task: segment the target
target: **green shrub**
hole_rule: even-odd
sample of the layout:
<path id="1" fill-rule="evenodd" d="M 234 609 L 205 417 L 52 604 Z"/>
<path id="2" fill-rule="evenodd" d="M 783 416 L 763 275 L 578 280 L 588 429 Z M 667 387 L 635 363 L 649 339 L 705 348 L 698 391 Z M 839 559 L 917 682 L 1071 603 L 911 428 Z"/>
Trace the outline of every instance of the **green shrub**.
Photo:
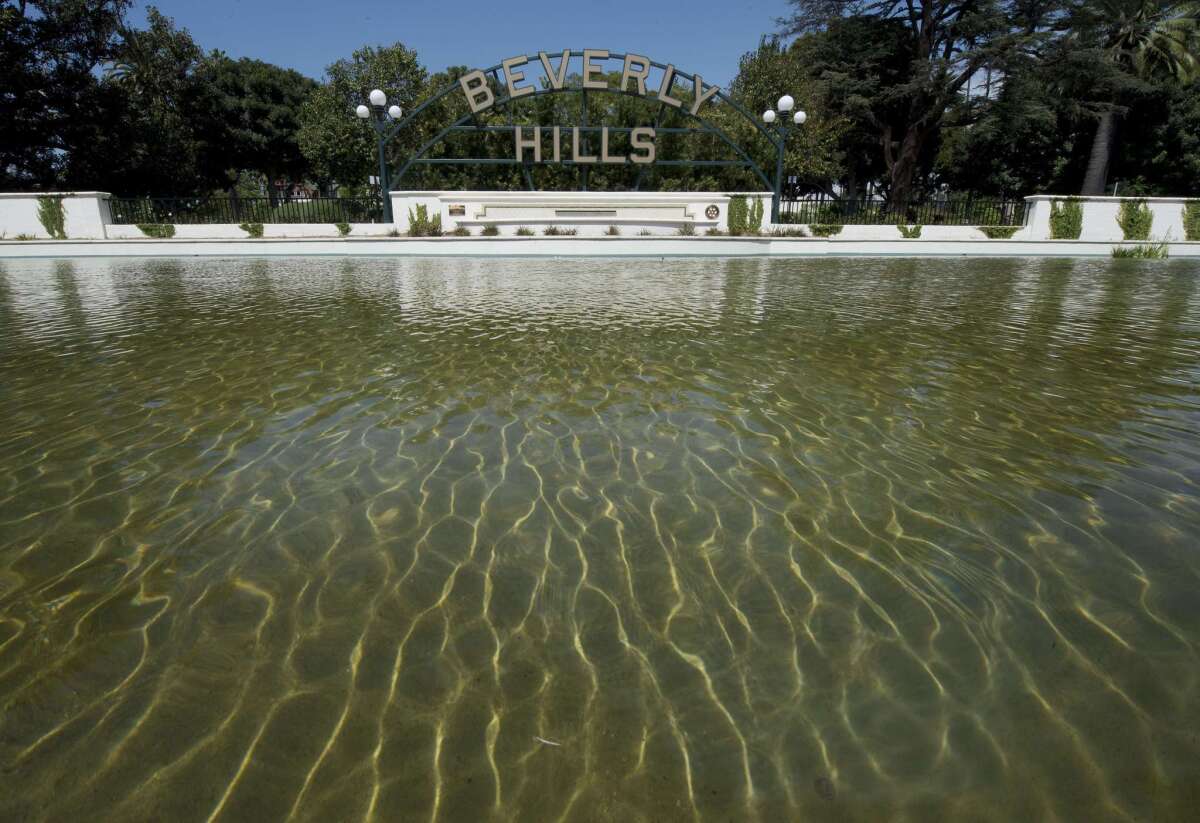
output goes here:
<path id="1" fill-rule="evenodd" d="M 345 237 L 351 233 L 352 229 L 351 225 L 346 222 L 337 222 L 335 226 L 340 236 Z"/>
<path id="2" fill-rule="evenodd" d="M 717 227 L 713 227 L 708 229 L 705 233 L 706 236 L 725 236 L 726 233 Z"/>
<path id="3" fill-rule="evenodd" d="M 763 199 L 760 197 L 755 197 L 749 212 L 749 218 L 747 222 L 747 228 L 748 232 L 756 235 L 761 233 L 763 217 L 764 216 Z"/>
<path id="4" fill-rule="evenodd" d="M 739 236 L 745 234 L 749 226 L 750 214 L 748 203 L 746 197 L 739 195 L 730 198 L 727 215 L 728 233 L 732 236 Z"/>
<path id="5" fill-rule="evenodd" d="M 609 225 L 604 233 L 608 236 L 619 236 L 621 233 L 619 227 L 615 225 Z"/>
<path id="6" fill-rule="evenodd" d="M 388 232 L 387 235 L 389 237 L 397 238 L 402 236 L 400 230 L 394 228 Z"/>
<path id="7" fill-rule="evenodd" d="M 643 229 L 638 232 L 638 236 L 652 236 L 653 233 L 648 229 Z"/>
<path id="8" fill-rule="evenodd" d="M 1145 241 L 1149 239 L 1153 221 L 1153 215 L 1145 199 L 1123 201 L 1120 207 L 1117 221 L 1121 228 L 1125 240 L 1140 241 Z"/>
<path id="9" fill-rule="evenodd" d="M 681 224 L 678 230 L 678 236 L 696 236 L 696 228 L 694 222 L 686 222 Z"/>
<path id="10" fill-rule="evenodd" d="M 519 226 L 515 231 L 515 236 L 534 236 L 534 231 L 528 227 L 523 226 Z"/>
<path id="11" fill-rule="evenodd" d="M 809 236 L 803 227 L 798 226 L 784 228 L 780 227 L 775 228 L 769 233 L 774 237 L 783 237 L 792 238 Z"/>
<path id="12" fill-rule="evenodd" d="M 1082 208 L 1082 201 L 1078 198 L 1073 197 L 1062 200 L 1052 201 L 1051 206 L 1050 222 L 1051 238 L 1058 240 L 1078 240 L 1081 234 L 1083 217 Z"/>
<path id="13" fill-rule="evenodd" d="M 20 241 L 33 241 L 39 239 L 35 236 L 27 233 L 20 233 L 15 236 L 13 240 Z"/>
<path id="14" fill-rule="evenodd" d="M 897 228 L 902 237 L 906 239 L 917 239 L 921 237 L 923 227 L 920 225 L 907 226 L 903 225 L 897 225 Z"/>
<path id="15" fill-rule="evenodd" d="M 437 237 L 443 234 L 440 214 L 436 215 L 430 220 L 426 204 L 417 204 L 414 208 L 409 210 L 409 223 L 408 236 L 413 237 Z"/>
<path id="16" fill-rule="evenodd" d="M 499 227 L 495 225 L 486 225 L 481 231 L 481 236 L 490 237 L 499 236 L 500 232 Z"/>
<path id="17" fill-rule="evenodd" d="M 1019 226 L 980 226 L 979 229 L 988 239 L 996 240 L 997 239 L 1010 239 L 1023 227 Z"/>
<path id="18" fill-rule="evenodd" d="M 1151 243 L 1132 247 L 1120 246 L 1115 246 L 1111 253 L 1113 258 L 1136 259 L 1152 259 L 1159 260 L 1169 258 L 1169 245 L 1165 242 Z"/>
<path id="19" fill-rule="evenodd" d="M 843 226 L 839 224 L 814 224 L 809 227 L 814 237 L 826 238 L 838 235 L 842 232 Z"/>
<path id="20" fill-rule="evenodd" d="M 263 238 L 263 223 L 242 223 L 239 227 L 248 234 L 249 237 L 254 238 Z"/>
<path id="21" fill-rule="evenodd" d="M 543 232 L 544 236 L 574 236 L 578 234 L 578 230 L 575 228 L 564 228 L 552 225 L 545 228 Z"/>
<path id="22" fill-rule="evenodd" d="M 142 234 L 147 237 L 161 239 L 168 239 L 175 236 L 176 230 L 174 224 L 137 224 L 137 227 Z"/>
<path id="23" fill-rule="evenodd" d="M 1194 201 L 1186 204 L 1183 210 L 1183 222 L 1185 233 L 1185 239 L 1188 241 L 1200 241 L 1200 201 Z"/>
<path id="24" fill-rule="evenodd" d="M 62 197 L 44 196 L 38 198 L 38 219 L 51 239 L 66 239 L 65 227 L 65 215 Z"/>

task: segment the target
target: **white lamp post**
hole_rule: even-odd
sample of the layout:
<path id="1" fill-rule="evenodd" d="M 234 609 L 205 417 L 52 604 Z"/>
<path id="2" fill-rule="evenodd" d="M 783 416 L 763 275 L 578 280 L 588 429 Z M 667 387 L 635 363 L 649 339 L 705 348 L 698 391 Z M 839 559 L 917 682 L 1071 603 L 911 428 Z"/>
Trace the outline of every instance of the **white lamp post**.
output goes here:
<path id="1" fill-rule="evenodd" d="M 777 153 L 777 161 L 771 215 L 771 223 L 778 223 L 784 170 L 784 161 L 786 140 L 791 131 L 807 123 L 807 114 L 802 110 L 796 111 L 789 122 L 787 116 L 795 107 L 795 102 L 792 96 L 785 94 L 777 100 L 776 108 L 783 117 L 778 116 L 775 109 L 767 109 L 761 117 L 775 146 Z"/>
<path id="2" fill-rule="evenodd" d="M 378 155 L 380 172 L 379 176 L 383 213 L 386 222 L 392 222 L 393 218 L 390 197 L 390 184 L 385 154 L 386 145 L 390 141 L 403 114 L 401 106 L 394 104 L 389 107 L 386 93 L 380 89 L 373 89 L 368 96 L 370 106 L 360 103 L 354 111 L 358 118 L 370 121 L 377 134 Z"/>

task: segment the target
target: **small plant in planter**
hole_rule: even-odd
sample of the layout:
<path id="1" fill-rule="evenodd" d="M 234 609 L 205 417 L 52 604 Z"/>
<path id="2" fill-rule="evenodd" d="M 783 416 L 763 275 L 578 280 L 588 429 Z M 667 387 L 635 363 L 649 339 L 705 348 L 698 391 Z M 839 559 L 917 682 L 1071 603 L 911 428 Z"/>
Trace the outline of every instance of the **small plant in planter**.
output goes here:
<path id="1" fill-rule="evenodd" d="M 608 236 L 620 236 L 621 233 L 619 227 L 615 225 L 611 225 L 606 228 L 605 235 Z"/>
<path id="2" fill-rule="evenodd" d="M 481 232 L 481 236 L 488 237 L 494 237 L 501 235 L 498 226 L 492 225 L 488 225 L 483 228 Z"/>
<path id="3" fill-rule="evenodd" d="M 907 226 L 903 225 L 898 225 L 897 228 L 902 237 L 906 239 L 919 239 L 921 236 L 923 227 L 920 225 Z"/>
<path id="4" fill-rule="evenodd" d="M 338 234 L 342 237 L 346 237 L 352 232 L 352 228 L 348 222 L 340 222 L 335 224 Z"/>
<path id="5" fill-rule="evenodd" d="M 803 238 L 809 236 L 803 227 L 797 226 L 792 227 L 776 227 L 770 232 L 770 236 L 788 238 Z"/>
<path id="6" fill-rule="evenodd" d="M 678 236 L 696 236 L 696 228 L 694 223 L 690 222 L 686 222 L 681 224 L 678 230 Z"/>
<path id="7" fill-rule="evenodd" d="M 653 233 L 648 229 L 643 229 L 638 232 L 638 236 L 652 236 Z"/>
<path id="8" fill-rule="evenodd" d="M 705 233 L 706 236 L 725 236 L 726 233 L 717 227 L 710 227 Z"/>
<path id="9" fill-rule="evenodd" d="M 263 237 L 264 228 L 262 223 L 242 223 L 239 227 L 246 232 L 249 237 L 258 239 Z"/>
<path id="10" fill-rule="evenodd" d="M 174 224 L 137 224 L 137 227 L 142 234 L 148 238 L 165 239 L 174 238 L 176 231 Z"/>
<path id="11" fill-rule="evenodd" d="M 1010 239 L 1023 227 L 1017 226 L 982 226 L 977 228 L 990 240 L 1002 239 Z"/>
<path id="12" fill-rule="evenodd" d="M 458 226 L 450 232 L 450 236 L 461 237 L 470 237 L 471 235 L 470 229 L 464 226 Z"/>
<path id="13" fill-rule="evenodd" d="M 548 236 L 572 236 L 577 235 L 578 230 L 574 228 L 563 228 L 552 225 L 543 230 L 543 235 Z"/>
<path id="14" fill-rule="evenodd" d="M 419 204 L 409 211 L 409 227 L 408 236 L 413 237 L 437 237 L 443 234 L 440 213 L 430 219 L 427 208 L 424 204 Z"/>
<path id="15" fill-rule="evenodd" d="M 809 227 L 814 237 L 826 238 L 838 235 L 842 232 L 843 228 L 842 224 L 814 224 Z"/>
<path id="16" fill-rule="evenodd" d="M 524 226 L 519 226 L 514 232 L 516 236 L 534 236 L 534 232 L 531 228 Z"/>

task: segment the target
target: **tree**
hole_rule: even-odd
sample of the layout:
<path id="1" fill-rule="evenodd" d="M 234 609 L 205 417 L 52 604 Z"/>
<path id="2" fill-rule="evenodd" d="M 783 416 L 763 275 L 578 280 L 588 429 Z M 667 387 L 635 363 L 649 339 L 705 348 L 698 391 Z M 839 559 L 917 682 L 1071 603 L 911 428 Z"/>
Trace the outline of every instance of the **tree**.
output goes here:
<path id="1" fill-rule="evenodd" d="M 399 43 L 386 47 L 365 47 L 354 52 L 350 59 L 339 60 L 327 67 L 325 80 L 308 98 L 299 111 L 300 128 L 296 140 L 316 179 L 326 184 L 335 181 L 355 185 L 364 184 L 376 171 L 376 138 L 374 130 L 354 116 L 355 107 L 364 102 L 372 89 L 379 88 L 387 93 L 389 100 L 408 111 L 421 101 L 426 88 L 427 73 L 417 60 L 416 53 Z M 390 145 L 391 158 L 396 159 L 413 151 L 418 147 L 419 131 L 405 128 Z"/>
<path id="2" fill-rule="evenodd" d="M 272 181 L 280 178 L 299 179 L 306 175 L 308 163 L 300 150 L 297 138 L 300 127 L 299 111 L 319 84 L 296 71 L 248 58 L 234 60 L 219 52 L 213 52 L 200 63 L 194 78 L 202 93 L 201 113 L 197 125 L 204 148 L 205 174 L 211 179 L 224 181 L 231 186 L 243 171 L 259 172 Z"/>
<path id="3" fill-rule="evenodd" d="M 847 197 L 857 198 L 862 184 L 886 179 L 888 171 L 880 144 L 880 136 L 888 130 L 896 131 L 902 127 L 906 110 L 902 88 L 907 81 L 910 65 L 908 57 L 906 26 L 900 21 L 858 15 L 831 20 L 824 30 L 805 34 L 795 40 L 790 51 L 793 63 L 808 80 L 815 108 L 820 110 L 822 118 L 833 118 L 841 122 L 837 144 L 841 174 L 839 180 Z"/>
<path id="4" fill-rule="evenodd" d="M 43 187 L 56 185 L 63 153 L 71 148 L 68 141 L 74 123 L 95 115 L 90 107 L 94 100 L 96 81 L 92 71 L 111 56 L 117 46 L 121 15 L 129 7 L 129 0 L 0 0 L 0 125 L 0 187 Z"/>
<path id="5" fill-rule="evenodd" d="M 853 159 L 839 148 L 849 139 L 851 120 L 838 110 L 824 87 L 817 82 L 802 50 L 784 48 L 774 39 L 761 42 L 757 50 L 744 54 L 739 63 L 739 71 L 730 88 L 730 95 L 754 116 L 776 105 L 777 97 L 785 92 L 793 95 L 799 108 L 807 110 L 810 116 L 806 125 L 790 137 L 786 146 L 785 169 L 809 185 L 829 191 L 832 182 L 852 175 Z M 756 129 L 727 107 L 718 107 L 713 113 L 735 140 L 748 149 L 770 176 L 774 174 L 775 148 L 756 133 Z"/>
<path id="6" fill-rule="evenodd" d="M 1102 50 L 1104 61 L 1119 71 L 1100 77 L 1097 85 L 1107 80 L 1114 100 L 1130 87 L 1119 84 L 1125 74 L 1144 83 L 1156 78 L 1171 78 L 1183 86 L 1196 77 L 1200 68 L 1200 3 L 1174 0 L 1087 0 L 1076 5 L 1072 14 L 1070 45 L 1077 48 Z M 1100 113 L 1082 191 L 1085 196 L 1103 195 L 1105 189 L 1116 140 L 1120 109 L 1115 102 Z"/>
<path id="7" fill-rule="evenodd" d="M 970 80 L 987 67 L 1002 68 L 1011 57 L 1044 41 L 1057 17 L 1059 3 L 1052 0 L 884 0 L 788 0 L 795 10 L 794 16 L 780 21 L 788 35 L 827 30 L 832 23 L 848 16 L 864 16 L 880 21 L 898 21 L 904 28 L 909 69 L 906 82 L 888 94 L 888 100 L 901 107 L 903 115 L 898 124 L 890 121 L 877 123 L 878 137 L 887 171 L 891 199 L 903 203 L 911 198 L 919 165 L 930 141 L 937 138 L 944 118 Z"/>

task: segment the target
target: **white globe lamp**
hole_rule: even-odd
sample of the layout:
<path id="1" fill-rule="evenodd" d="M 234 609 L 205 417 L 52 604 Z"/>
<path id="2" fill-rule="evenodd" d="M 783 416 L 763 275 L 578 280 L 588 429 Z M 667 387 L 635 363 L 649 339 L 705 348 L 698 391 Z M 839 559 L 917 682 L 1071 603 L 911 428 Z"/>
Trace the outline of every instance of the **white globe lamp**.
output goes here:
<path id="1" fill-rule="evenodd" d="M 364 119 L 368 118 L 370 115 L 370 111 L 368 107 L 363 104 L 359 104 L 356 108 L 355 112 L 358 117 Z"/>
<path id="2" fill-rule="evenodd" d="M 774 123 L 776 119 L 776 114 L 774 110 L 766 110 L 762 115 L 762 119 L 765 123 L 770 124 Z"/>
<path id="3" fill-rule="evenodd" d="M 805 124 L 807 120 L 807 116 L 806 112 L 802 111 L 798 111 L 794 114 L 793 121 L 796 125 L 800 126 Z"/>
<path id="4" fill-rule="evenodd" d="M 370 92 L 369 98 L 372 105 L 380 107 L 386 106 L 387 99 L 386 95 L 381 89 L 375 89 Z"/>
<path id="5" fill-rule="evenodd" d="M 388 110 L 388 113 L 392 120 L 400 120 L 402 116 L 402 110 L 400 106 L 396 105 L 392 105 Z"/>
<path id="6" fill-rule="evenodd" d="M 793 109 L 794 105 L 794 99 L 789 95 L 783 95 L 777 102 L 777 107 L 780 112 L 787 113 Z"/>

